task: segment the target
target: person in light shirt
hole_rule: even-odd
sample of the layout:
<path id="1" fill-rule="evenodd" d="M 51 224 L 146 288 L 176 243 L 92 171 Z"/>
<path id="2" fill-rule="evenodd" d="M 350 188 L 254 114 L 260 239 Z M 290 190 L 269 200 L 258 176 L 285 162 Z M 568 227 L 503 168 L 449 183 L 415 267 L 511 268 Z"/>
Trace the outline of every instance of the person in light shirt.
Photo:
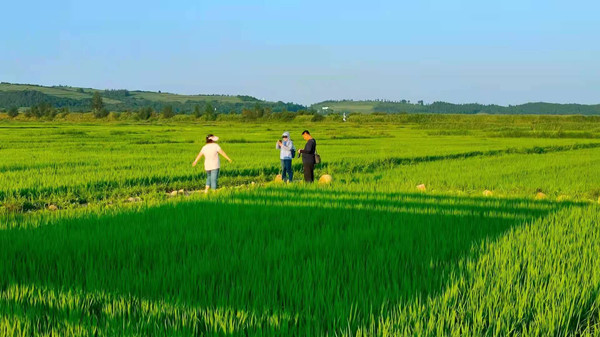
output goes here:
<path id="1" fill-rule="evenodd" d="M 232 161 L 216 142 L 218 141 L 219 137 L 209 134 L 206 138 L 206 145 L 201 150 L 192 165 L 192 166 L 196 166 L 201 157 L 205 156 L 204 166 L 207 176 L 205 191 L 206 194 L 210 189 L 216 190 L 218 186 L 218 179 L 220 167 L 220 161 L 219 154 L 221 155 L 231 163 Z"/>
<path id="2" fill-rule="evenodd" d="M 277 141 L 276 145 L 276 149 L 280 150 L 280 157 L 282 169 L 282 181 L 287 182 L 292 182 L 293 180 L 292 158 L 294 157 L 295 152 L 295 148 L 293 142 L 290 138 L 290 134 L 287 131 L 282 134 L 282 139 Z"/>

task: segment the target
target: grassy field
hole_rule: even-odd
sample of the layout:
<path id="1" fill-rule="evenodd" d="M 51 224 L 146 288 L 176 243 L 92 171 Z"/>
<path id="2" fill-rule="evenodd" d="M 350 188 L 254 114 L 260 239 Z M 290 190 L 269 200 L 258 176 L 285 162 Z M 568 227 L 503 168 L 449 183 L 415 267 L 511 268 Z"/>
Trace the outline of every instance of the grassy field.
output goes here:
<path id="1" fill-rule="evenodd" d="M 308 336 L 600 336 L 600 208 L 598 204 L 600 193 L 600 122 L 593 118 L 472 116 L 459 118 L 419 116 L 397 122 L 358 119 L 351 123 L 295 121 L 289 124 L 224 122 L 136 123 L 0 122 L 0 300 L 0 336 L 171 335 Z M 282 131 L 290 131 L 297 147 L 304 145 L 299 133 L 307 127 L 315 137 L 324 162 L 317 169 L 317 175 L 332 174 L 332 185 L 301 184 L 301 162 L 294 160 L 295 182 L 285 186 L 272 181 L 280 169 L 275 143 Z M 204 172 L 190 166 L 208 132 L 221 136 L 221 146 L 235 162 L 222 164 L 221 190 L 207 195 L 196 192 L 204 187 Z M 424 183 L 425 192 L 415 188 Z"/>

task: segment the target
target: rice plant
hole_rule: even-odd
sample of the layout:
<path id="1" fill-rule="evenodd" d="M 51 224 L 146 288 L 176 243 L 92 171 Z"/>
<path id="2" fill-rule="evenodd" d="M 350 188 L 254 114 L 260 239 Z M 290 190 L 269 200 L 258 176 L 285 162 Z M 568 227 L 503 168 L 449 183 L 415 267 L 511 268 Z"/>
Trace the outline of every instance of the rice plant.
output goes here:
<path id="1" fill-rule="evenodd" d="M 0 134 L 0 329 L 1 336 L 175 335 L 306 336 L 600 336 L 600 238 L 598 197 L 600 193 L 600 143 L 593 137 L 513 137 L 492 135 L 499 122 L 495 118 L 480 128 L 464 127 L 465 132 L 446 132 L 435 124 L 366 123 L 357 134 L 343 124 L 325 123 L 310 125 L 324 161 L 316 173 L 334 176 L 330 185 L 278 184 L 271 182 L 279 170 L 274 144 L 282 130 L 297 135 L 305 126 L 215 123 L 210 125 L 23 124 L 5 123 Z M 210 194 L 192 193 L 204 185 L 204 174 L 190 165 L 208 132 L 218 134 L 234 165 L 223 164 L 222 190 Z M 570 125 L 575 121 L 557 118 L 554 122 Z M 186 192 L 173 197 L 169 192 L 181 189 Z M 298 174 L 301 164 L 294 162 Z"/>

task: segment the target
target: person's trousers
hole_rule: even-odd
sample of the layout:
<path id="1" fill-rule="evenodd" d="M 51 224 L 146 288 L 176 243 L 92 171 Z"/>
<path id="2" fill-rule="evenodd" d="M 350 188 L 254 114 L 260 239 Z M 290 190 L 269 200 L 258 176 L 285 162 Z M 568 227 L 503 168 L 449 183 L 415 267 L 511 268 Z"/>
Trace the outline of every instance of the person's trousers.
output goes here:
<path id="1" fill-rule="evenodd" d="M 218 183 L 218 181 L 219 169 L 213 169 L 215 170 L 206 171 L 207 175 L 206 184 L 206 186 L 211 188 L 213 189 L 217 189 Z"/>
<path id="2" fill-rule="evenodd" d="M 293 180 L 292 159 L 281 159 L 282 171 L 282 180 L 285 181 L 293 181 Z"/>
<path id="3" fill-rule="evenodd" d="M 314 180 L 314 172 L 315 162 L 313 161 L 309 162 L 305 161 L 303 161 L 303 165 L 304 175 L 305 182 L 313 182 Z"/>

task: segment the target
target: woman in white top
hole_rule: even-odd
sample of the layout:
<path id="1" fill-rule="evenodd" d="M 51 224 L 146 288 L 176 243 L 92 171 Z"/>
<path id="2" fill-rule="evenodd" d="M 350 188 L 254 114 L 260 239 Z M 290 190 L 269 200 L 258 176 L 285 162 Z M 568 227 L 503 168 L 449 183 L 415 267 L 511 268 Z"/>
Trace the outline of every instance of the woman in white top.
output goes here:
<path id="1" fill-rule="evenodd" d="M 206 144 L 201 150 L 197 157 L 191 166 L 196 166 L 201 157 L 204 156 L 205 158 L 204 166 L 207 173 L 207 178 L 206 182 L 205 193 L 211 188 L 215 190 L 217 189 L 217 185 L 220 165 L 219 153 L 231 163 L 232 161 L 216 142 L 217 142 L 219 138 L 211 134 L 206 137 Z"/>

